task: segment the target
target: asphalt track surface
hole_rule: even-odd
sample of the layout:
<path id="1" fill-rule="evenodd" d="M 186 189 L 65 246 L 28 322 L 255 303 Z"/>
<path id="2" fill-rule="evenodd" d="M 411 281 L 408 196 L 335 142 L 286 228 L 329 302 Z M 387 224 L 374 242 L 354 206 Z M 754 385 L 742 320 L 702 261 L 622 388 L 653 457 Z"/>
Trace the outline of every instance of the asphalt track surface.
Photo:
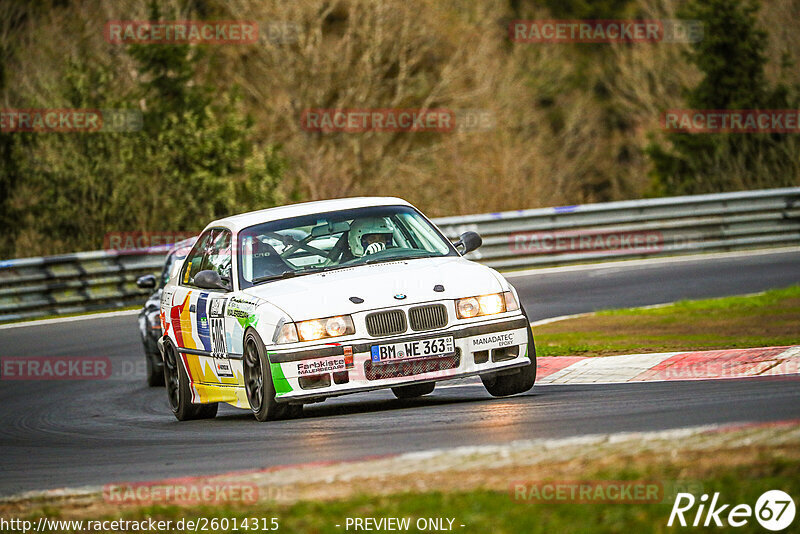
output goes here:
<path id="1" fill-rule="evenodd" d="M 91 381 L 0 381 L 0 496 L 24 491 L 216 473 L 314 461 L 355 459 L 374 455 L 466 445 L 496 444 L 521 439 L 551 438 L 623 431 L 646 431 L 707 424 L 774 421 L 800 418 L 800 377 L 605 385 L 536 386 L 528 394 L 493 400 L 479 384 L 439 388 L 427 398 L 398 402 L 388 390 L 344 397 L 308 406 L 303 420 L 257 423 L 248 412 L 223 405 L 216 420 L 178 423 L 168 410 L 164 388 L 148 388 L 144 382 L 143 360 L 134 314 L 0 330 L 0 356 L 108 356 L 114 370 L 111 379 Z M 698 257 L 678 261 L 622 264 L 513 275 L 510 280 L 517 288 L 532 320 L 609 308 L 658 304 L 684 298 L 700 298 L 748 293 L 800 283 L 800 251 L 729 257 Z"/>

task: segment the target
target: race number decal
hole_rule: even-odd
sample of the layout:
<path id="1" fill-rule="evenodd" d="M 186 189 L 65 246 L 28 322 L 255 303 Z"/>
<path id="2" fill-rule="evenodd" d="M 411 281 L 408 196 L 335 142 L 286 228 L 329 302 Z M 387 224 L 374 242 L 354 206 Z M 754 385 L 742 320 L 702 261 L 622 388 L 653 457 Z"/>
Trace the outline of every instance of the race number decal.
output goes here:
<path id="1" fill-rule="evenodd" d="M 230 362 L 227 358 L 225 339 L 224 318 L 210 318 L 212 350 L 211 355 L 214 359 L 215 366 L 218 376 L 223 377 L 233 377 L 234 375 Z M 215 303 L 220 303 L 224 304 L 224 300 L 220 299 L 216 299 L 211 302 L 212 311 Z"/>

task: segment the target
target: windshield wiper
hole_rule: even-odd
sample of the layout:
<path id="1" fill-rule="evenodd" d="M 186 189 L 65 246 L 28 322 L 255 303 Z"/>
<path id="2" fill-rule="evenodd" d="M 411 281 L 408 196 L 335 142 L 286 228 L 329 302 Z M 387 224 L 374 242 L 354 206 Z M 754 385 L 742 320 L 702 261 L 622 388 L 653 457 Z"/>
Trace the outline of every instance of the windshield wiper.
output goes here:
<path id="1" fill-rule="evenodd" d="M 252 282 L 255 284 L 271 280 L 281 279 L 285 279 L 293 277 L 297 275 L 298 271 L 288 270 L 278 274 L 272 274 L 259 277 L 255 278 Z"/>
<path id="2" fill-rule="evenodd" d="M 361 264 L 374 264 L 407 260 L 414 259 L 426 258 L 431 257 L 435 257 L 435 255 L 429 252 L 422 252 L 409 255 L 389 257 L 390 258 L 376 258 L 367 260 Z"/>
<path id="3" fill-rule="evenodd" d="M 287 270 L 277 274 L 271 274 L 256 278 L 251 282 L 255 284 L 267 281 L 281 279 L 286 279 L 307 274 L 312 274 L 324 271 L 326 269 L 319 267 L 313 267 L 299 270 Z"/>

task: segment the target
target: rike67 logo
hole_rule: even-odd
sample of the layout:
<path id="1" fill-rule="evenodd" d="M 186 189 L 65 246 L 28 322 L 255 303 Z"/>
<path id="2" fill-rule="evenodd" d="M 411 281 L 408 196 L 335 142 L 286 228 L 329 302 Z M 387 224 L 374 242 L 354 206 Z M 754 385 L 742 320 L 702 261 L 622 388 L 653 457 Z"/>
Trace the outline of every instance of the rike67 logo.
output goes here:
<path id="1" fill-rule="evenodd" d="M 720 493 L 714 493 L 709 504 L 709 494 L 703 494 L 698 500 L 691 493 L 678 493 L 672 508 L 667 525 L 671 527 L 676 520 L 680 526 L 706 527 L 713 526 L 721 527 L 725 526 L 736 527 L 741 527 L 745 525 L 755 516 L 756 521 L 764 528 L 771 531 L 782 531 L 793 523 L 796 512 L 795 504 L 792 498 L 786 493 L 780 490 L 771 490 L 762 494 L 756 502 L 754 508 L 747 504 L 738 504 L 734 506 L 720 503 Z"/>

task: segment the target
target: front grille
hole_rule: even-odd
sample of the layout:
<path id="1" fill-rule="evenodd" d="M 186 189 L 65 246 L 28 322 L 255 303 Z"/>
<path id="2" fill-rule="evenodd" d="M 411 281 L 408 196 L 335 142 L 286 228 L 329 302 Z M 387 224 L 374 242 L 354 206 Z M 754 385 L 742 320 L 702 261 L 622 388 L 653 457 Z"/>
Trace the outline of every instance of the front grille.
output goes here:
<path id="1" fill-rule="evenodd" d="M 394 335 L 404 333 L 407 328 L 405 315 L 402 310 L 392 310 L 373 313 L 366 316 L 366 325 L 369 335 L 373 337 L 378 337 Z"/>
<path id="2" fill-rule="evenodd" d="M 456 349 L 456 353 L 445 357 L 426 359 L 414 359 L 390 363 L 378 364 L 373 364 L 372 360 L 367 360 L 364 367 L 365 375 L 368 380 L 377 380 L 417 375 L 431 372 L 440 371 L 457 368 L 460 364 L 460 349 Z"/>
<path id="3" fill-rule="evenodd" d="M 442 304 L 429 305 L 414 307 L 409 310 L 409 320 L 412 330 L 417 331 L 422 331 L 442 328 L 447 325 L 448 320 L 446 307 Z"/>

